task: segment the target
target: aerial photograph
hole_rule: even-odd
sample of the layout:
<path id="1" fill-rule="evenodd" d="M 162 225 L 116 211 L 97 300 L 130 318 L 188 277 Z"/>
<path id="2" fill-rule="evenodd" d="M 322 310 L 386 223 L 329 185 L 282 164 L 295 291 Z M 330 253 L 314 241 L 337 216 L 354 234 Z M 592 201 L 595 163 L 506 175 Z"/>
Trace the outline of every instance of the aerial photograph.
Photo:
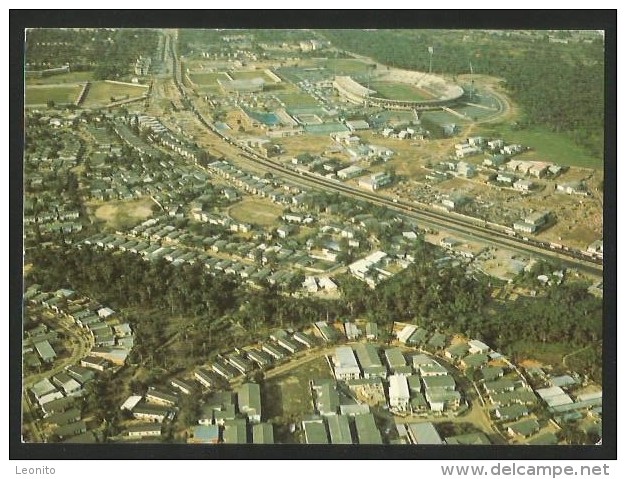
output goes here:
<path id="1" fill-rule="evenodd" d="M 229 444 L 324 445 L 439 446 L 562 446 L 602 444 L 604 293 L 603 265 L 605 146 L 605 30 L 422 29 L 62 28 L 30 28 L 24 32 L 23 269 L 21 348 L 21 443 L 205 445 L 218 450 Z"/>

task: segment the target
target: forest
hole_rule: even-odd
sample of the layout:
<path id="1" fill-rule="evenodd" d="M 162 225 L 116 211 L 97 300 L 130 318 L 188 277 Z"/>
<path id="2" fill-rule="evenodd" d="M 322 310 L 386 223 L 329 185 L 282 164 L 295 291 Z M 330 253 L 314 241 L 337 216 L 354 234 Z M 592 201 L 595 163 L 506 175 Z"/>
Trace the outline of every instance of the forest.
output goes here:
<path id="1" fill-rule="evenodd" d="M 279 286 L 267 284 L 256 288 L 225 275 L 210 276 L 201 264 L 174 266 L 164 261 L 147 263 L 134 254 L 61 246 L 53 252 L 43 248 L 28 252 L 34 267 L 26 282 L 40 284 L 43 290 L 55 290 L 62 287 L 73 288 L 118 310 L 127 311 L 137 337 L 133 360 L 141 362 L 149 358 L 162 366 L 167 364 L 182 367 L 198 364 L 225 349 L 265 338 L 273 328 L 302 328 L 322 319 L 330 321 L 365 318 L 390 327 L 394 321 L 412 322 L 432 331 L 437 330 L 452 334 L 460 333 L 486 342 L 505 353 L 511 352 L 510 346 L 519 341 L 526 341 L 530 344 L 561 344 L 565 352 L 597 344 L 602 340 L 602 300 L 590 295 L 583 283 L 570 282 L 548 288 L 538 297 L 521 297 L 517 300 L 496 304 L 490 297 L 493 286 L 487 277 L 469 278 L 462 267 L 439 267 L 432 261 L 434 253 L 428 245 L 419 241 L 415 249 L 416 262 L 403 272 L 382 283 L 374 290 L 355 278 L 345 275 L 337 278 L 343 298 L 333 300 L 295 295 L 304 276 L 297 276 L 292 283 Z M 601 355 L 586 355 L 575 364 L 601 383 Z"/>
<path id="2" fill-rule="evenodd" d="M 439 30 L 325 30 L 321 32 L 337 48 L 367 56 L 387 65 L 428 72 L 430 59 L 428 48 L 433 46 L 432 72 L 438 74 L 462 75 L 471 73 L 490 75 L 504 79 L 504 85 L 514 99 L 522 108 L 525 114 L 518 122 L 519 128 L 540 125 L 554 132 L 566 133 L 572 140 L 595 156 L 603 156 L 604 94 L 604 45 L 600 37 L 588 42 L 552 43 L 547 34 L 506 36 L 493 34 L 483 31 L 461 30 L 457 31 Z"/>

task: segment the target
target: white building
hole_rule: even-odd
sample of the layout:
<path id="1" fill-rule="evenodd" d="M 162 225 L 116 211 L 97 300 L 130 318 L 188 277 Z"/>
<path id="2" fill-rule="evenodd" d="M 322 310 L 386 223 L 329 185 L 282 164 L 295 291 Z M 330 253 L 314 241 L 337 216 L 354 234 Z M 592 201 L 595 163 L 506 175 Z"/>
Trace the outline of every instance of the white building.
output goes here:
<path id="1" fill-rule="evenodd" d="M 335 367 L 334 373 L 337 380 L 359 379 L 362 375 L 352 348 L 344 346 L 336 348 L 334 357 L 333 358 L 334 367 Z"/>
<path id="2" fill-rule="evenodd" d="M 410 395 L 406 376 L 396 374 L 389 377 L 389 405 L 392 410 L 403 411 L 407 411 L 409 407 Z"/>

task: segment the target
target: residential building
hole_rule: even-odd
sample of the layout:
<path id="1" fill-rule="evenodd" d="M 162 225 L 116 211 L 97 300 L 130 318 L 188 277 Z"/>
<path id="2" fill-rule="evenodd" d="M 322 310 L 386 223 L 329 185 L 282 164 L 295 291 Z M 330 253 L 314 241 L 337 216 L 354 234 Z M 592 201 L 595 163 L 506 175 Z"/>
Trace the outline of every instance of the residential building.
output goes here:
<path id="1" fill-rule="evenodd" d="M 359 444 L 382 444 L 382 438 L 379 431 L 376 426 L 373 415 L 371 414 L 364 414 L 355 416 L 355 423 L 358 441 Z"/>
<path id="2" fill-rule="evenodd" d="M 273 428 L 272 424 L 268 423 L 253 424 L 252 431 L 253 444 L 274 444 L 274 437 Z"/>
<path id="3" fill-rule="evenodd" d="M 219 441 L 219 425 L 200 425 L 191 427 L 191 436 L 187 439 L 187 443 L 194 444 L 217 444 Z"/>
<path id="4" fill-rule="evenodd" d="M 305 433 L 305 439 L 307 444 L 329 444 L 328 436 L 325 424 L 323 419 L 318 417 L 311 417 L 313 418 L 308 418 L 302 421 L 303 428 Z"/>
<path id="5" fill-rule="evenodd" d="M 361 377 L 361 372 L 351 347 L 343 346 L 345 347 L 339 347 L 335 349 L 335 354 L 333 357 L 334 369 L 334 373 L 337 380 L 357 379 Z"/>
<path id="6" fill-rule="evenodd" d="M 127 435 L 130 437 L 142 438 L 143 437 L 150 437 L 161 436 L 162 430 L 162 425 L 159 423 L 148 423 L 144 424 L 130 425 L 127 430 Z"/>
<path id="7" fill-rule="evenodd" d="M 384 353 L 390 374 L 399 374 L 407 376 L 413 373 L 412 366 L 407 365 L 406 360 L 403 354 L 401 349 L 397 348 L 389 348 L 391 349 L 386 349 Z"/>
<path id="8" fill-rule="evenodd" d="M 325 379 L 323 380 L 317 380 L 311 382 L 315 397 L 314 401 L 316 406 L 317 412 L 322 416 L 327 416 L 336 415 L 339 407 L 339 397 L 335 382 L 332 380 Z"/>
<path id="9" fill-rule="evenodd" d="M 387 377 L 387 370 L 380 360 L 377 347 L 371 344 L 365 344 L 362 343 L 355 345 L 354 349 L 363 374 L 364 378 L 376 377 L 385 378 Z"/>
<path id="10" fill-rule="evenodd" d="M 409 408 L 410 395 L 406 375 L 395 374 L 389 377 L 389 405 L 392 410 L 401 411 L 407 411 Z"/>
<path id="11" fill-rule="evenodd" d="M 260 423 L 262 415 L 261 406 L 261 396 L 259 384 L 253 383 L 245 383 L 238 389 L 238 403 L 239 411 L 246 415 L 251 423 Z"/>
<path id="12" fill-rule="evenodd" d="M 345 415 L 334 415 L 326 418 L 330 435 L 330 444 L 353 444 L 353 442 L 348 419 Z"/>
<path id="13" fill-rule="evenodd" d="M 513 437 L 520 436 L 525 438 L 529 437 L 538 432 L 540 428 L 539 424 L 536 419 L 529 418 L 510 425 L 507 428 L 507 433 Z"/>
<path id="14" fill-rule="evenodd" d="M 231 419 L 224 422 L 223 440 L 225 444 L 247 444 L 247 424 L 245 419 Z"/>
<path id="15" fill-rule="evenodd" d="M 433 424 L 429 422 L 422 422 L 420 423 L 416 423 L 406 424 L 408 435 L 412 444 L 418 444 L 439 445 L 443 444 L 443 441 Z"/>

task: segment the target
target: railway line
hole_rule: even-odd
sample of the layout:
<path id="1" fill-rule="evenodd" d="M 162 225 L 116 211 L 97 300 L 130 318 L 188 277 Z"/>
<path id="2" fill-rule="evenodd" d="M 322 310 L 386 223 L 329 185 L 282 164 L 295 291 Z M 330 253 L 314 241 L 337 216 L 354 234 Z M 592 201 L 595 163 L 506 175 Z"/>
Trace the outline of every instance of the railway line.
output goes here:
<path id="1" fill-rule="evenodd" d="M 250 148 L 239 144 L 222 133 L 197 110 L 182 83 L 182 73 L 175 47 L 176 42 L 172 39 L 169 43 L 174 83 L 181 97 L 181 103 L 192 112 L 204 127 L 233 148 L 240 159 L 262 166 L 279 175 L 314 188 L 341 194 L 387 208 L 428 227 L 434 227 L 459 234 L 467 238 L 491 245 L 506 248 L 546 260 L 557 260 L 567 267 L 577 269 L 588 274 L 602 277 L 602 258 L 589 255 L 581 251 L 540 241 L 527 237 L 519 237 L 511 228 L 489 223 L 483 220 L 463 216 L 462 218 L 456 217 L 454 213 L 444 214 L 429 210 L 425 205 L 397 200 L 393 200 L 346 185 L 336 180 L 330 180 L 311 173 L 296 171 L 278 162 L 262 157 Z"/>

